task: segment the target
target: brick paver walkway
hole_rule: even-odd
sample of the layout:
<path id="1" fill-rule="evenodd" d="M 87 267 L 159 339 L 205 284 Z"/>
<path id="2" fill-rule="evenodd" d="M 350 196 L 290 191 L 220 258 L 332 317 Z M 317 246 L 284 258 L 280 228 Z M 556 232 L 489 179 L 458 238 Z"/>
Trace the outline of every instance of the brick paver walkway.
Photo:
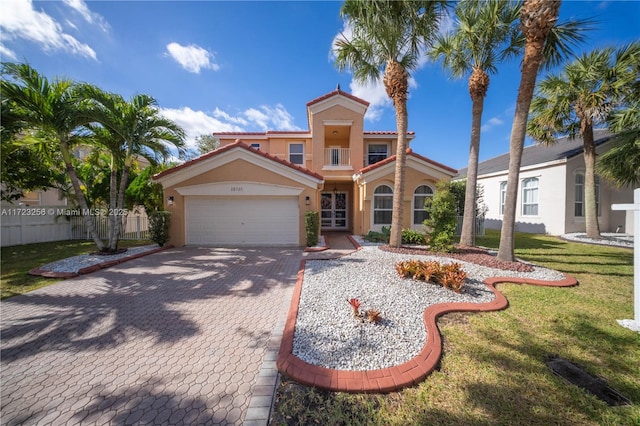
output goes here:
<path id="1" fill-rule="evenodd" d="M 0 418 L 3 425 L 128 424 L 243 424 L 254 392 L 261 385 L 259 376 L 274 325 L 285 317 L 302 254 L 300 249 L 261 248 L 257 249 L 182 248 L 164 251 L 3 301 L 1 307 L 1 407 Z"/>

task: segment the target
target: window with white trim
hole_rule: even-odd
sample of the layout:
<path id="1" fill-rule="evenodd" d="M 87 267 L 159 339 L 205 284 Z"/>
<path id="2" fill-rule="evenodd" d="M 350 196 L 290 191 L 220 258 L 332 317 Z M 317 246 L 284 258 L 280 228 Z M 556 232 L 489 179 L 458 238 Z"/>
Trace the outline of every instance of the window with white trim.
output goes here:
<path id="1" fill-rule="evenodd" d="M 260 150 L 261 148 L 261 144 L 259 143 L 251 143 L 250 146 L 255 149 Z"/>
<path id="2" fill-rule="evenodd" d="M 507 181 L 500 182 L 500 199 L 499 214 L 504 216 L 504 212 L 506 196 L 507 183 Z"/>
<path id="3" fill-rule="evenodd" d="M 375 144 L 371 143 L 367 145 L 367 165 L 371 165 L 381 161 L 389 157 L 389 148 L 388 144 Z"/>
<path id="4" fill-rule="evenodd" d="M 380 185 L 374 190 L 373 199 L 373 221 L 374 225 L 391 225 L 392 220 L 393 200 L 393 192 L 392 188 L 386 185 Z"/>
<path id="5" fill-rule="evenodd" d="M 304 143 L 289 143 L 289 161 L 294 164 L 303 165 L 304 163 Z"/>
<path id="6" fill-rule="evenodd" d="M 421 225 L 429 216 L 428 212 L 425 209 L 425 203 L 428 198 L 433 198 L 434 192 L 432 188 L 426 185 L 421 185 L 416 188 L 414 192 L 413 203 L 413 225 Z"/>
<path id="7" fill-rule="evenodd" d="M 539 179 L 534 177 L 522 180 L 522 216 L 538 216 L 538 189 Z"/>
<path id="8" fill-rule="evenodd" d="M 575 173 L 575 190 L 574 213 L 574 217 L 585 217 L 585 194 L 584 173 Z M 598 176 L 595 176 L 596 203 L 597 215 L 599 216 L 601 215 L 600 206 L 600 181 Z"/>

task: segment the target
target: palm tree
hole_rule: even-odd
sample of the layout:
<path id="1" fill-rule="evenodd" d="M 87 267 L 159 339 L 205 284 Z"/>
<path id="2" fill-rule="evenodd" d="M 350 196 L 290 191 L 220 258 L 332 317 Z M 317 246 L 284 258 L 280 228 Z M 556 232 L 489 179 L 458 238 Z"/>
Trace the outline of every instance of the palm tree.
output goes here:
<path id="1" fill-rule="evenodd" d="M 462 77 L 470 73 L 468 84 L 469 91 L 472 102 L 472 119 L 463 222 L 460 243 L 467 246 L 474 246 L 476 211 L 477 173 L 480 144 L 480 134 L 483 108 L 490 81 L 489 74 L 497 72 L 497 65 L 502 61 L 520 52 L 523 42 L 516 24 L 520 11 L 520 4 L 497 0 L 491 0 L 483 2 L 464 0 L 457 4 L 456 13 L 458 24 L 454 32 L 438 37 L 430 56 L 434 59 L 442 58 L 444 67 L 455 77 Z"/>
<path id="2" fill-rule="evenodd" d="M 41 75 L 28 64 L 4 63 L 2 67 L 2 74 L 10 78 L 3 78 L 1 82 L 2 102 L 10 102 L 20 117 L 25 126 L 38 131 L 47 136 L 43 143 L 53 143 L 60 154 L 73 188 L 74 196 L 83 212 L 89 211 L 74 164 L 72 149 L 82 138 L 80 130 L 87 122 L 86 118 L 81 114 L 82 106 L 82 98 L 78 95 L 77 86 L 69 80 L 63 79 L 51 81 Z M 100 239 L 95 226 L 94 216 L 85 213 L 83 216 L 90 234 L 99 250 L 104 250 L 104 244 Z"/>
<path id="3" fill-rule="evenodd" d="M 629 60 L 640 61 L 640 43 L 633 43 L 617 49 L 611 48 L 597 49 L 582 55 L 573 62 L 567 65 L 559 75 L 550 75 L 540 82 L 532 103 L 528 127 L 528 134 L 538 142 L 546 145 L 556 143 L 556 136 L 568 134 L 571 139 L 579 135 L 583 138 L 583 150 L 585 162 L 585 220 L 587 237 L 597 239 L 601 237 L 597 217 L 596 188 L 596 149 L 593 130 L 595 126 L 602 125 L 611 112 L 620 106 L 625 87 L 634 83 L 638 76 L 630 73 Z"/>
<path id="4" fill-rule="evenodd" d="M 118 213 L 125 210 L 125 194 L 132 165 L 138 156 L 144 158 L 154 165 L 172 156 L 172 148 L 180 156 L 184 155 L 185 131 L 174 122 L 161 116 L 155 98 L 142 94 L 135 95 L 127 102 L 120 95 L 104 92 L 91 86 L 86 86 L 82 89 L 90 104 L 85 112 L 92 122 L 98 124 L 91 127 L 96 141 L 111 153 L 110 204 L 110 221 L 109 250 L 116 251 L 122 219 Z M 116 181 L 120 171 L 120 182 Z"/>
<path id="5" fill-rule="evenodd" d="M 610 130 L 615 133 L 612 139 L 616 145 L 600 157 L 596 165 L 597 172 L 603 177 L 612 182 L 619 187 L 631 186 L 640 184 L 640 80 L 636 79 L 634 83 L 627 86 L 624 95 L 624 108 L 613 112 L 607 119 Z M 630 56 L 628 62 L 628 70 L 631 76 L 640 76 L 640 59 L 636 56 Z"/>
<path id="6" fill-rule="evenodd" d="M 342 7 L 341 15 L 352 26 L 352 35 L 349 40 L 345 34 L 335 43 L 336 65 L 340 71 L 350 67 L 357 82 L 379 81 L 381 74 L 387 95 L 392 99 L 396 115 L 397 134 L 398 134 L 395 169 L 393 207 L 390 246 L 399 247 L 402 241 L 402 223 L 407 141 L 408 116 L 407 109 L 408 84 L 410 72 L 418 68 L 420 57 L 424 49 L 432 43 L 441 20 L 444 16 L 446 1 L 432 1 L 346 0 Z"/>
<path id="7" fill-rule="evenodd" d="M 571 55 L 571 45 L 584 40 L 583 31 L 588 29 L 593 20 L 575 20 L 562 25 L 556 26 L 560 5 L 560 0 L 525 0 L 521 8 L 520 17 L 520 26 L 525 39 L 525 45 L 524 56 L 521 69 L 521 79 L 518 91 L 515 110 L 510 139 L 510 154 L 507 184 L 498 258 L 507 261 L 515 260 L 514 251 L 515 218 L 518 189 L 519 174 L 527 127 L 529 109 L 533 96 L 538 71 L 543 63 L 549 67 L 557 65 L 566 57 Z"/>

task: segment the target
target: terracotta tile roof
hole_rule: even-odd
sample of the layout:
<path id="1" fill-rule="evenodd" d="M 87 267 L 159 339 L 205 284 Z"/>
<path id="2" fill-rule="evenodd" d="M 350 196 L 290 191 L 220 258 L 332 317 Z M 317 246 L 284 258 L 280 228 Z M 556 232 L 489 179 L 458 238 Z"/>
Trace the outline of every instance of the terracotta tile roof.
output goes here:
<path id="1" fill-rule="evenodd" d="M 251 147 L 239 139 L 238 139 L 232 144 L 230 144 L 200 156 L 194 159 L 154 175 L 153 178 L 155 180 L 173 173 L 179 170 L 186 168 L 210 158 L 239 147 L 291 168 L 305 174 L 320 180 L 324 180 L 323 176 L 310 170 L 275 156 Z"/>
<path id="2" fill-rule="evenodd" d="M 342 95 L 353 100 L 362 104 L 368 107 L 370 103 L 349 93 L 345 92 L 340 89 L 336 89 L 336 90 L 321 96 L 308 102 L 307 107 L 322 101 L 338 94 Z"/>
<path id="3" fill-rule="evenodd" d="M 269 130 L 265 132 L 217 132 L 211 133 L 215 136 L 263 136 L 276 134 L 310 134 L 309 130 Z"/>
<path id="4" fill-rule="evenodd" d="M 363 133 L 365 136 L 368 135 L 398 135 L 397 131 L 364 131 Z M 415 135 L 415 132 L 411 131 L 407 131 L 407 135 Z"/>
<path id="5" fill-rule="evenodd" d="M 434 161 L 424 156 L 414 153 L 410 147 L 407 151 L 407 156 L 412 156 L 421 160 L 439 167 L 449 171 L 452 173 L 456 174 L 457 170 L 438 162 Z M 369 166 L 363 168 L 358 171 L 358 173 L 366 173 L 376 169 L 390 163 L 395 162 L 396 158 L 396 154 L 381 161 Z"/>

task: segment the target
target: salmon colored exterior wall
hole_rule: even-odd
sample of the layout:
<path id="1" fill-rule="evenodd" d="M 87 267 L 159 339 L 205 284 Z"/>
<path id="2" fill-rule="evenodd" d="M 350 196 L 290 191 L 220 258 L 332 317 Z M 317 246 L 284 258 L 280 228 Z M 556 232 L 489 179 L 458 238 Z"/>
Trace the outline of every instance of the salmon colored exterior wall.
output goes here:
<path id="1" fill-rule="evenodd" d="M 270 131 L 262 133 L 227 133 L 213 134 L 218 138 L 221 149 L 240 141 L 247 145 L 260 144 L 260 152 L 289 161 L 289 144 L 294 143 L 304 143 L 304 162 L 301 166 L 324 179 L 317 190 L 305 187 L 299 198 L 300 214 L 300 244 L 305 245 L 304 215 L 308 211 L 320 211 L 321 193 L 338 191 L 347 193 L 347 230 L 355 234 L 366 234 L 372 227 L 372 202 L 374 189 L 381 183 L 386 183 L 393 188 L 394 164 L 386 165 L 388 173 L 375 172 L 376 178 L 363 185 L 353 179 L 364 169 L 366 175 L 370 168 L 366 162 L 367 144 L 372 143 L 388 145 L 388 156 L 396 155 L 397 135 L 393 132 L 364 132 L 364 117 L 368 103 L 338 89 L 307 104 L 309 131 Z M 235 181 L 260 182 L 301 188 L 300 183 L 256 165 L 237 163 L 227 164 L 180 183 L 180 187 L 214 182 Z M 435 182 L 441 178 L 449 179 L 455 175 L 456 171 L 423 158 L 425 162 L 409 162 L 406 171 L 406 193 L 404 199 L 403 228 L 411 228 L 413 192 L 417 185 L 428 184 L 435 190 Z M 174 213 L 171 226 L 171 242 L 176 245 L 185 244 L 184 199 L 176 192 L 174 187 L 165 188 L 165 197 L 174 196 L 174 205 L 166 208 Z M 326 163 L 326 148 L 349 148 L 348 164 L 332 165 Z M 306 205 L 305 199 L 310 196 L 310 204 Z M 408 140 L 413 139 L 413 134 L 408 134 Z"/>
<path id="2" fill-rule="evenodd" d="M 284 177 L 264 168 L 257 167 L 249 162 L 242 160 L 237 160 L 184 181 L 174 186 L 165 188 L 165 209 L 172 213 L 170 225 L 170 244 L 177 246 L 182 246 L 186 244 L 185 227 L 185 204 L 184 197 L 177 192 L 175 188 L 212 183 L 232 181 L 243 182 L 257 182 L 285 186 L 304 188 L 298 198 L 301 219 L 299 223 L 300 246 L 305 245 L 304 215 L 308 211 L 314 211 L 318 209 L 317 198 L 317 191 L 303 186 L 298 182 Z M 174 196 L 174 203 L 170 207 L 167 200 L 169 196 Z M 306 205 L 306 196 L 309 196 L 310 204 Z"/>

